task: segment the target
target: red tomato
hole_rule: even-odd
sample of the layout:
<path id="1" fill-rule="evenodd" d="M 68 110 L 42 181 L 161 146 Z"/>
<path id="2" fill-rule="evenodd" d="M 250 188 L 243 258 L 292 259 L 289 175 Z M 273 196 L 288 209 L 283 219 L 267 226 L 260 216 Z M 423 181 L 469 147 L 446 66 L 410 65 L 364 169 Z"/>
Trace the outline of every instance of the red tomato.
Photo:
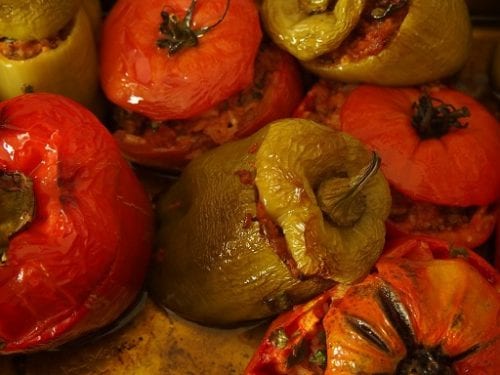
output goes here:
<path id="1" fill-rule="evenodd" d="M 248 86 L 252 81 L 254 70 L 254 62 L 261 39 L 261 32 L 257 7 L 253 0 L 175 0 L 167 2 L 163 0 L 118 0 L 104 22 L 101 45 L 101 82 L 105 93 L 110 100 L 122 108 L 142 114 L 154 120 L 185 119 L 198 115 Z M 175 41 L 183 39 L 192 45 L 170 54 L 165 48 L 161 48 L 157 45 L 167 38 L 167 34 L 160 32 L 160 25 L 170 16 L 168 27 L 175 28 L 174 17 L 178 20 L 177 25 L 185 25 L 190 5 L 194 5 L 191 28 L 170 30 L 181 38 L 170 38 Z M 211 25 L 215 26 L 198 37 L 193 33 Z"/>
<path id="2" fill-rule="evenodd" d="M 426 238 L 410 238 L 392 243 L 376 265 L 374 272 L 354 285 L 339 285 L 309 302 L 281 315 L 271 324 L 262 342 L 247 367 L 245 374 L 252 375 L 291 374 L 373 374 L 377 373 L 418 374 L 430 373 L 449 374 L 495 374 L 500 366 L 500 327 L 499 323 L 500 301 L 499 274 L 486 262 L 469 250 L 452 248 L 444 241 Z"/>
<path id="3" fill-rule="evenodd" d="M 123 158 L 111 135 L 89 111 L 68 99 L 51 94 L 28 94 L 0 103 L 0 249 L 3 254 L 0 266 L 0 354 L 51 348 L 111 323 L 132 303 L 142 286 L 150 254 L 152 233 L 152 211 L 149 199 L 135 175 Z"/>
<path id="4" fill-rule="evenodd" d="M 255 77 L 251 85 L 201 114 L 190 119 L 158 122 L 153 126 L 150 120 L 136 114 L 119 111 L 116 120 L 118 127 L 114 135 L 125 156 L 129 159 L 140 164 L 168 170 L 178 169 L 204 151 L 231 140 L 247 136 L 273 120 L 289 116 L 302 98 L 303 93 L 301 76 L 297 63 L 290 55 L 270 45 L 264 43 L 257 57 L 255 65 Z"/>
<path id="5" fill-rule="evenodd" d="M 423 96 L 424 92 L 416 88 L 393 88 L 364 85 L 354 89 L 342 106 L 340 120 L 342 129 L 358 138 L 376 151 L 382 158 L 382 170 L 394 190 L 393 209 L 389 221 L 389 233 L 407 233 L 438 236 L 464 246 L 476 247 L 485 241 L 493 231 L 496 219 L 494 206 L 500 197 L 500 126 L 494 117 L 476 100 L 460 92 L 443 87 L 431 87 L 427 96 Z M 465 116 L 456 120 L 461 111 Z"/>
<path id="6" fill-rule="evenodd" d="M 359 138 L 377 151 L 382 159 L 382 170 L 394 188 L 413 199 L 443 205 L 487 205 L 500 199 L 500 126 L 494 117 L 479 103 L 471 97 L 458 91 L 442 87 L 431 90 L 430 95 L 459 109 L 466 106 L 471 114 L 460 120 L 462 124 L 468 123 L 465 128 L 452 128 L 441 136 L 425 138 L 416 131 L 412 125 L 413 105 L 418 101 L 423 92 L 415 88 L 393 88 L 364 85 L 353 90 L 342 107 L 341 114 L 341 125 L 343 130 Z"/>

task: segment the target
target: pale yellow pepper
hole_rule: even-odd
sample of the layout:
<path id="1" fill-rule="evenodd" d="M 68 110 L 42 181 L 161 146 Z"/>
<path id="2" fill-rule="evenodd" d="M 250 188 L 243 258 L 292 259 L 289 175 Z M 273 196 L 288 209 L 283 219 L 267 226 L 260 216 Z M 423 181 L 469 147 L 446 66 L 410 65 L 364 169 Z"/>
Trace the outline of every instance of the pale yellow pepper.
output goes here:
<path id="1" fill-rule="evenodd" d="M 35 2 L 38 6 L 26 6 L 27 1 L 16 2 L 19 8 L 15 8 L 13 4 L 0 5 L 0 13 L 5 12 L 5 7 L 9 5 L 11 15 L 0 23 L 0 35 L 6 39 L 25 41 L 42 39 L 56 35 L 59 30 L 74 20 L 68 35 L 56 48 L 49 48 L 30 58 L 22 59 L 13 59 L 0 54 L 0 101 L 19 95 L 28 90 L 57 93 L 71 98 L 92 109 L 97 111 L 99 107 L 99 90 L 98 61 L 96 37 L 100 26 L 101 18 L 99 3 L 97 0 L 87 0 L 83 4 L 79 1 L 65 1 L 61 2 L 53 1 L 44 2 L 40 1 Z M 24 21 L 32 19 L 31 28 Z M 32 14 L 28 15 L 26 11 L 33 12 L 38 11 L 38 15 Z M 52 20 L 57 27 L 52 27 Z M 56 18 L 52 13 L 59 15 Z"/>
<path id="2" fill-rule="evenodd" d="M 462 67 L 469 55 L 472 37 L 470 17 L 464 0 L 400 0 L 394 8 L 402 9 L 407 8 L 407 12 L 401 24 L 389 41 L 385 40 L 379 42 L 388 44 L 379 52 L 356 58 L 345 54 L 345 46 L 352 42 L 351 36 L 359 36 L 358 21 L 371 13 L 374 27 L 386 17 L 390 17 L 391 12 L 389 8 L 374 7 L 373 3 L 366 0 L 342 1 L 322 1 L 322 7 L 318 7 L 319 0 L 264 0 L 261 7 L 263 23 L 273 41 L 299 59 L 307 69 L 319 76 L 329 79 L 347 82 L 364 82 L 385 85 L 406 85 L 419 84 L 450 76 Z"/>

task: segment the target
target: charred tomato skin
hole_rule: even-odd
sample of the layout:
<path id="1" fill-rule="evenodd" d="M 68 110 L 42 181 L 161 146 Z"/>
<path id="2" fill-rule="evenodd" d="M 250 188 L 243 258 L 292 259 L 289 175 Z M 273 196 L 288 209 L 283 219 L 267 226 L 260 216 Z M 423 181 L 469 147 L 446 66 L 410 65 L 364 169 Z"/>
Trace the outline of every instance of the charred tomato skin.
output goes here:
<path id="1" fill-rule="evenodd" d="M 339 284 L 310 301 L 278 316 L 271 324 L 245 371 L 246 375 L 275 374 L 316 374 L 387 373 L 407 374 L 418 373 L 448 373 L 452 374 L 493 373 L 499 366 L 498 356 L 499 342 L 498 314 L 500 310 L 499 274 L 487 261 L 469 249 L 452 247 L 448 242 L 428 237 L 405 237 L 389 242 L 384 253 L 371 274 L 359 282 L 348 285 Z"/>
<path id="2" fill-rule="evenodd" d="M 111 323 L 132 303 L 142 286 L 150 256 L 152 237 L 152 208 L 149 198 L 130 167 L 123 158 L 111 135 L 95 116 L 72 100 L 53 94 L 35 93 L 21 96 L 0 103 L 0 170 L 3 174 L 12 172 L 25 176 L 32 182 L 35 205 L 31 221 L 20 230 L 10 235 L 0 266 L 0 329 L 1 353 L 23 352 L 52 348 Z"/>

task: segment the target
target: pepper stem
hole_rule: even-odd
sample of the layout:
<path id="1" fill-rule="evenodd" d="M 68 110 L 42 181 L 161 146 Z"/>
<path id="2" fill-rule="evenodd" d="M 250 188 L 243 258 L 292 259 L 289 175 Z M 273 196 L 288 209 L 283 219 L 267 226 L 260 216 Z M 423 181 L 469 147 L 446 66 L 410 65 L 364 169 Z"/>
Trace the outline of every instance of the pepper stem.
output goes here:
<path id="1" fill-rule="evenodd" d="M 192 0 L 190 5 L 183 19 L 179 20 L 175 14 L 170 14 L 164 10 L 161 13 L 162 22 L 160 23 L 159 30 L 163 37 L 156 41 L 156 45 L 160 48 L 167 50 L 168 54 L 171 55 L 185 48 L 198 45 L 198 39 L 221 23 L 224 19 L 228 11 L 230 4 L 230 0 L 226 0 L 226 6 L 221 16 L 216 22 L 211 25 L 202 27 L 199 29 L 194 30 L 192 27 L 192 20 L 195 7 L 197 0 Z"/>
<path id="2" fill-rule="evenodd" d="M 34 215 L 35 200 L 32 180 L 25 175 L 19 172 L 12 173 L 0 171 L 0 263 L 5 263 L 6 259 L 6 253 L 8 246 L 10 237 L 25 227 L 32 219 Z"/>
<path id="3" fill-rule="evenodd" d="M 450 104 L 444 103 L 442 100 L 432 97 L 425 92 L 418 100 L 418 102 L 413 103 L 413 114 L 411 122 L 413 127 L 419 135 L 421 139 L 439 138 L 447 134 L 452 128 L 461 129 L 466 128 L 468 124 L 463 124 L 458 120 L 461 118 L 471 116 L 467 107 L 457 108 Z"/>
<path id="4" fill-rule="evenodd" d="M 321 182 L 318 188 L 316 195 L 319 207 L 323 212 L 332 222 L 338 226 L 347 227 L 352 226 L 363 214 L 366 208 L 366 203 L 365 196 L 361 193 L 363 188 L 373 175 L 374 176 L 380 167 L 380 157 L 373 151 L 370 163 L 366 166 L 356 175 L 352 177 L 332 177 Z"/>

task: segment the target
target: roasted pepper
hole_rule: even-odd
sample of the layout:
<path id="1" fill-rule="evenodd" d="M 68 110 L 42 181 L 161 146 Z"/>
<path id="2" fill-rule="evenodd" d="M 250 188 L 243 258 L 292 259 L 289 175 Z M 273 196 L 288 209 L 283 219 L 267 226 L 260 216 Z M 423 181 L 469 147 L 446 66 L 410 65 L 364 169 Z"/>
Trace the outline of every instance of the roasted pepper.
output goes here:
<path id="1" fill-rule="evenodd" d="M 349 82 L 367 82 L 386 85 L 411 85 L 439 79 L 456 72 L 464 63 L 468 56 L 471 43 L 471 27 L 467 6 L 463 0 L 445 0 L 441 1 L 425 0 L 339 0 L 335 2 L 331 0 L 264 0 L 261 8 L 264 25 L 272 39 L 279 45 L 301 60 L 306 68 L 318 75 L 326 78 Z"/>
<path id="2" fill-rule="evenodd" d="M 89 111 L 68 98 L 48 93 L 30 93 L 0 103 L 0 226 L 0 354 L 14 353 L 52 349 L 75 339 L 83 337 L 115 322 L 133 301 L 141 290 L 150 258 L 153 227 L 151 203 L 143 187 L 125 160 L 109 132 Z"/>
<path id="3" fill-rule="evenodd" d="M 17 1 L 8 1 L 0 7 L 0 101 L 31 91 L 57 93 L 71 98 L 92 109 L 97 109 L 99 88 L 97 47 L 95 38 L 99 26 L 100 18 L 98 0 L 74 1 Z"/>
<path id="4" fill-rule="evenodd" d="M 72 18 L 78 9 L 81 1 L 79 0 L 3 0 L 0 7 L 0 35 L 17 40 L 35 40 L 43 38 L 56 33 L 65 26 L 68 21 Z"/>
<path id="5" fill-rule="evenodd" d="M 336 282 L 349 282 L 360 278 L 368 272 L 378 257 L 384 244 L 385 224 L 391 202 L 387 182 L 378 170 L 379 158 L 371 153 L 360 142 L 348 135 L 303 119 L 283 119 L 272 123 L 248 138 L 222 145 L 192 161 L 186 168 L 177 183 L 161 197 L 158 202 L 159 226 L 156 254 L 151 273 L 150 284 L 152 295 L 162 305 L 191 320 L 210 325 L 226 325 L 267 317 L 289 308 L 295 303 L 311 297 Z"/>

